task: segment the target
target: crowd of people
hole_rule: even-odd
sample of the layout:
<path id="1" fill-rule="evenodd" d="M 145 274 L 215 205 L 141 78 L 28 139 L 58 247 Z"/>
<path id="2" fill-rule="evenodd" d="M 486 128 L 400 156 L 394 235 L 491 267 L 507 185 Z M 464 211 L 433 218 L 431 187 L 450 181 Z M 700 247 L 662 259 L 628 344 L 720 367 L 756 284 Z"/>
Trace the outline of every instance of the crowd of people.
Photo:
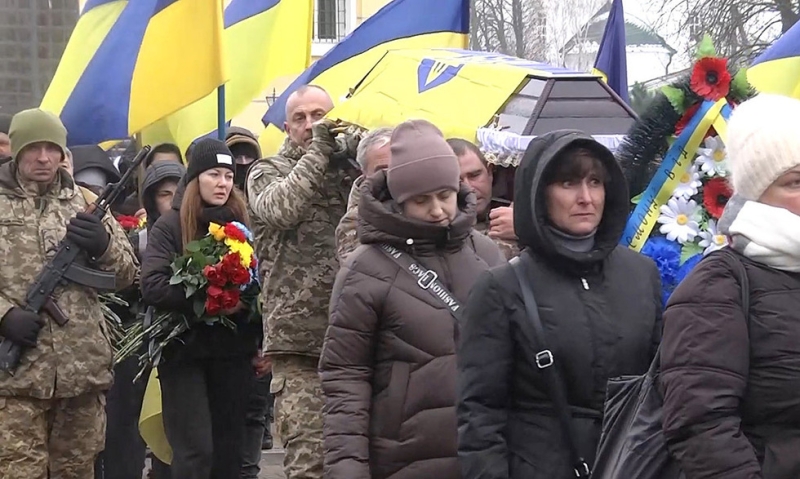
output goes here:
<path id="1" fill-rule="evenodd" d="M 459 138 L 446 139 L 436 125 L 418 119 L 356 135 L 326 117 L 334 103 L 322 87 L 306 86 L 291 95 L 286 106 L 286 140 L 275 155 L 263 155 L 252 133 L 232 127 L 225 140 L 199 139 L 185 152 L 170 144 L 154 146 L 145 160 L 130 191 L 102 220 L 83 212 L 106 185 L 119 180 L 128 160 L 113 163 L 99 146 L 67 148 L 67 133 L 58 118 L 39 109 L 20 112 L 0 130 L 0 220 L 0 337 L 27 348 L 15 373 L 0 372 L 0 478 L 141 478 L 147 448 L 136 430 L 145 386 L 136 380 L 138 357 L 113 365 L 113 346 L 96 290 L 66 281 L 52 298 L 70 321 L 63 325 L 25 308 L 26 291 L 64 236 L 80 249 L 88 266 L 115 274 L 116 288 L 132 307 L 118 310 L 125 322 L 141 321 L 145 308 L 200 318 L 182 285 L 173 283 L 172 261 L 214 224 L 238 222 L 251 228 L 261 283 L 261 324 L 248 322 L 244 302 L 220 311 L 236 328 L 194 321 L 179 341 L 167 345 L 158 367 L 164 430 L 174 455 L 169 465 L 153 459 L 153 477 L 183 479 L 257 478 L 261 449 L 271 447 L 270 420 L 283 450 L 286 479 L 563 479 L 589 476 L 602 433 L 608 379 L 645 373 L 658 361 L 665 444 L 687 479 L 795 479 L 800 477 L 800 295 L 800 161 L 791 153 L 800 147 L 792 122 L 800 115 L 800 101 L 762 94 L 736 107 L 727 129 L 733 196 L 718 226 L 732 241 L 727 249 L 707 255 L 663 305 L 659 270 L 652 260 L 619 244 L 631 207 L 625 174 L 611 151 L 581 131 L 556 131 L 531 140 L 510 184 L 498 185 L 497 172 L 475 144 Z M 124 231 L 113 214 L 146 217 L 146 226 L 131 233 Z M 538 330 L 530 328 L 529 294 L 536 298 Z M 564 398 L 556 397 L 550 367 L 563 382 Z"/>

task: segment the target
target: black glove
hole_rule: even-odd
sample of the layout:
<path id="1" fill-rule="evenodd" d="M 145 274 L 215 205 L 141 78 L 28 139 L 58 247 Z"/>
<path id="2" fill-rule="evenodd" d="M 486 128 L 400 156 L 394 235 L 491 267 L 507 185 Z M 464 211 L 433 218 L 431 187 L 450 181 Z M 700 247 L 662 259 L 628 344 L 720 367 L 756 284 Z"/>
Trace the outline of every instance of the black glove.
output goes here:
<path id="1" fill-rule="evenodd" d="M 45 322 L 39 315 L 13 306 L 0 321 L 0 335 L 10 340 L 15 343 L 25 347 L 32 348 L 36 346 L 39 333 Z"/>
<path id="2" fill-rule="evenodd" d="M 103 255 L 106 251 L 110 242 L 110 238 L 100 218 L 88 213 L 80 212 L 68 222 L 66 237 L 93 258 L 97 258 Z"/>

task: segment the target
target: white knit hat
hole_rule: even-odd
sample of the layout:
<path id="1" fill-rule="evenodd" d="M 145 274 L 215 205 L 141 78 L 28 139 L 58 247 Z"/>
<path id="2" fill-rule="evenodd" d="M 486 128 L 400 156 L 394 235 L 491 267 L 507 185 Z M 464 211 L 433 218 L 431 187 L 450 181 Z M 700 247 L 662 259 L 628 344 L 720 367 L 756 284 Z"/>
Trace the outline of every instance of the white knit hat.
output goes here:
<path id="1" fill-rule="evenodd" d="M 735 109 L 728 124 L 727 160 L 731 174 L 731 183 L 735 193 L 749 200 L 757 200 L 770 185 L 786 171 L 800 164 L 800 129 L 797 124 L 800 120 L 800 100 L 772 94 L 761 94 L 744 102 Z"/>

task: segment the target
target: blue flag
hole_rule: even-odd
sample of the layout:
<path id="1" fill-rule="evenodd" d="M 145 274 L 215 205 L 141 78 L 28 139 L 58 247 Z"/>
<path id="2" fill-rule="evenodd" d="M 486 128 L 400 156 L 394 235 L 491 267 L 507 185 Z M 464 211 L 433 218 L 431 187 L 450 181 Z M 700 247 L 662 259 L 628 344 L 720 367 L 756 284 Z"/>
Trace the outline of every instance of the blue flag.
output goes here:
<path id="1" fill-rule="evenodd" d="M 622 0 L 613 0 L 595 61 L 594 72 L 603 77 L 604 81 L 616 92 L 623 101 L 629 104 L 628 88 L 626 50 L 625 24 Z"/>

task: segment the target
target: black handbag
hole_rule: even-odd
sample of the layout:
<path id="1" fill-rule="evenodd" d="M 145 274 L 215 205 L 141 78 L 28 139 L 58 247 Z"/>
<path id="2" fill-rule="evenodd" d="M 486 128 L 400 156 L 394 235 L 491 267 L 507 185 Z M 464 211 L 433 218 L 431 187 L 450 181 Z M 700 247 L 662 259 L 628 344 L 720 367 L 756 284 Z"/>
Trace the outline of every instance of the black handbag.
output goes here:
<path id="1" fill-rule="evenodd" d="M 535 354 L 531 354 L 531 348 L 523 348 L 525 354 L 529 356 L 528 360 L 541 371 L 547 386 L 547 390 L 554 407 L 558 420 L 563 431 L 575 475 L 578 479 L 585 479 L 591 477 L 591 471 L 589 465 L 580 454 L 575 440 L 576 434 L 567 398 L 566 388 L 562 378 L 555 366 L 555 358 L 553 354 L 546 346 L 546 339 L 537 304 L 532 290 L 525 275 L 524 265 L 531 263 L 529 252 L 525 251 L 509 261 L 517 278 L 521 291 L 529 327 L 520 328 L 526 340 L 534 346 Z"/>
<path id="2" fill-rule="evenodd" d="M 645 375 L 616 378 L 608 381 L 602 431 L 592 475 L 592 479 L 679 479 L 685 477 L 676 461 L 672 457 L 668 450 L 662 429 L 663 409 L 663 398 L 657 386 L 660 369 L 660 346 L 651 365 Z M 741 301 L 747 318 L 749 310 L 749 280 L 744 266 L 736 254 L 726 248 L 719 253 L 729 255 L 733 260 L 741 287 Z"/>

